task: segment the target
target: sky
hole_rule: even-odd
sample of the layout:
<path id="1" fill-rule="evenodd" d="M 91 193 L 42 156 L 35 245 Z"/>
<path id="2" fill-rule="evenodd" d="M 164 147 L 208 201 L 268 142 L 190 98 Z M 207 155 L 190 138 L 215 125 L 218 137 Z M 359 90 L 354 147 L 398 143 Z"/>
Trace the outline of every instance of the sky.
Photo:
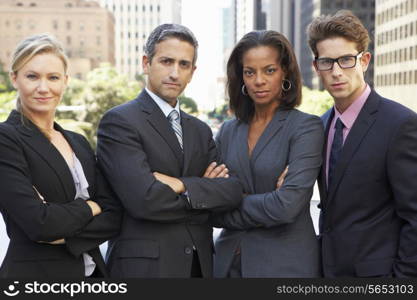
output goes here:
<path id="1" fill-rule="evenodd" d="M 182 24 L 188 27 L 195 35 L 199 43 L 197 67 L 192 80 L 185 90 L 185 95 L 194 99 L 197 103 L 200 110 L 211 110 L 216 106 L 220 105 L 219 97 L 219 93 L 223 93 L 224 88 L 220 86 L 217 82 L 218 77 L 224 76 L 223 71 L 222 38 L 222 8 L 228 6 L 231 1 L 225 0 L 195 1 L 194 0 L 182 0 Z"/>

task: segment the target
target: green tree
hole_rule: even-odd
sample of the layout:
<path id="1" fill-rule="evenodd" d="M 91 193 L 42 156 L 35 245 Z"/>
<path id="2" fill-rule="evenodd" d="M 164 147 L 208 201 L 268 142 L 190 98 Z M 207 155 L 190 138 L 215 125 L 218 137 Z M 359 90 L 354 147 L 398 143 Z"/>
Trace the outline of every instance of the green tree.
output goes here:
<path id="1" fill-rule="evenodd" d="M 85 135 L 92 145 L 95 146 L 97 129 L 100 119 L 106 111 L 115 106 L 135 98 L 141 89 L 141 84 L 136 81 L 129 81 L 127 77 L 118 73 L 111 65 L 106 63 L 91 71 L 87 74 L 85 82 L 78 80 L 72 80 L 63 98 L 63 107 L 68 106 L 74 109 L 66 110 L 60 109 L 57 115 L 60 121 L 64 120 L 65 123 L 76 131 L 81 132 Z"/>
<path id="2" fill-rule="evenodd" d="M 312 114 L 320 116 L 328 110 L 333 104 L 333 99 L 330 94 L 326 91 L 313 90 L 303 86 L 302 91 L 302 103 L 299 108 L 302 111 Z"/>
<path id="3" fill-rule="evenodd" d="M 193 99 L 182 95 L 182 96 L 179 97 L 180 104 L 180 108 L 186 112 L 190 114 L 194 114 L 198 113 L 198 107 L 196 103 Z"/>
<path id="4" fill-rule="evenodd" d="M 10 92 L 14 89 L 12 84 L 10 80 L 8 72 L 5 70 L 1 62 L 0 63 L 0 93 L 6 92 Z"/>
<path id="5" fill-rule="evenodd" d="M 15 108 L 16 91 L 12 91 L 10 92 L 4 92 L 0 93 L 0 122 L 2 122 L 6 120 L 11 110 Z"/>
<path id="6" fill-rule="evenodd" d="M 226 102 L 221 105 L 217 107 L 212 111 L 209 112 L 208 115 L 209 118 L 213 118 L 218 120 L 220 122 L 226 121 L 226 120 L 231 118 L 231 114 L 230 112 L 228 102 L 227 104 Z"/>

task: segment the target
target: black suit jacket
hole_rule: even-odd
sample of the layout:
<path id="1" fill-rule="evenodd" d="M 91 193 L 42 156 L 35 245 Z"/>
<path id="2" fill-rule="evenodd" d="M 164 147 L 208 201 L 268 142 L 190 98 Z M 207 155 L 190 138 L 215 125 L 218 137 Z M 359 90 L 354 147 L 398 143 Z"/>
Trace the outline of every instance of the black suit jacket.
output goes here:
<path id="1" fill-rule="evenodd" d="M 212 276 L 212 228 L 207 224 L 209 211 L 221 211 L 236 207 L 240 202 L 242 195 L 242 189 L 237 179 L 233 177 L 227 179 L 219 178 L 213 179 L 201 178 L 210 162 L 216 160 L 217 152 L 210 128 L 203 122 L 181 111 L 184 150 L 183 153 L 168 120 L 145 90 L 136 99 L 112 109 L 102 118 L 98 132 L 98 148 L 97 152 L 99 164 L 125 210 L 120 236 L 110 242 L 108 264 L 112 277 L 190 277 L 193 245 L 199 254 L 203 277 Z M 157 180 L 153 175 L 154 171 L 179 178 L 183 181 L 188 192 L 190 203 L 185 196 L 178 195 L 168 186 Z"/>
<path id="2" fill-rule="evenodd" d="M 86 139 L 80 135 L 63 129 L 55 122 L 54 127 L 64 135 L 81 163 L 89 186 L 88 191 L 91 199 L 97 202 L 103 211 L 99 216 L 93 217 L 90 209 L 85 200 L 79 199 L 74 200 L 76 190 L 70 170 L 61 154 L 39 130 L 27 119 L 23 125 L 21 114 L 13 110 L 6 122 L 0 124 L 0 209 L 6 224 L 7 232 L 10 239 L 9 246 L 0 271 L 0 277 L 39 277 L 43 278 L 72 277 L 84 277 L 84 264 L 82 253 L 87 252 L 92 256 L 101 275 L 107 276 L 104 262 L 97 246 L 118 232 L 121 219 L 121 214 L 110 199 L 111 193 L 96 167 L 95 155 Z M 50 245 L 38 241 L 53 241 L 65 237 L 66 245 Z M 45 199 L 45 205 L 35 191 L 33 185 Z"/>
<path id="3" fill-rule="evenodd" d="M 417 186 L 415 181 L 417 177 L 417 117 L 416 113 L 395 102 L 381 97 L 376 92 L 372 91 L 348 135 L 335 171 L 335 177 L 331 186 L 326 187 L 326 145 L 323 154 L 324 162 L 319 180 L 319 186 L 321 198 L 321 213 L 320 228 L 324 277 L 333 277 L 417 276 Z M 328 136 L 329 126 L 334 114 L 332 109 L 322 117 L 326 127 L 326 141 Z"/>

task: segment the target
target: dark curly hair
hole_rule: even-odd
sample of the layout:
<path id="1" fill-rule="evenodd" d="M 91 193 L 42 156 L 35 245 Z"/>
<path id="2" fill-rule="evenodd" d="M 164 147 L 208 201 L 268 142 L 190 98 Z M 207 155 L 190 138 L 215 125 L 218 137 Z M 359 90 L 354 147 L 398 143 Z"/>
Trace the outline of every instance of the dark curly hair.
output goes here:
<path id="1" fill-rule="evenodd" d="M 277 50 L 279 58 L 278 63 L 285 73 L 287 78 L 291 83 L 291 89 L 288 91 L 282 91 L 282 96 L 280 100 L 280 109 L 291 109 L 301 104 L 301 76 L 295 55 L 291 45 L 285 36 L 275 31 L 269 30 L 253 31 L 246 34 L 237 44 L 234 48 L 229 58 L 227 65 L 227 86 L 230 102 L 230 108 L 238 120 L 248 123 L 254 114 L 254 105 L 252 99 L 247 95 L 242 94 L 241 89 L 244 83 L 243 78 L 243 65 L 242 60 L 245 53 L 250 49 L 261 46 L 268 46 Z"/>

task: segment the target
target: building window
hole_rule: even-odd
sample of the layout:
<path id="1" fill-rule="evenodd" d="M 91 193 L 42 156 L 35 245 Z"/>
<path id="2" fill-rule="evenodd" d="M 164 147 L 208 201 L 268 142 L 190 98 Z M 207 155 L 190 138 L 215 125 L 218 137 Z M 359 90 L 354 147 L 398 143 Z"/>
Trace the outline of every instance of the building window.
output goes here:
<path id="1" fill-rule="evenodd" d="M 36 25 L 35 27 L 35 22 L 31 20 L 28 22 L 28 26 L 30 30 L 31 30 L 35 29 Z"/>
<path id="2" fill-rule="evenodd" d="M 84 24 L 82 21 L 79 26 L 80 31 L 84 31 L 85 27 L 84 29 Z"/>
<path id="3" fill-rule="evenodd" d="M 71 30 L 71 21 L 66 21 L 66 28 L 67 30 Z"/>
<path id="4" fill-rule="evenodd" d="M 23 6 L 23 3 L 19 2 L 15 5 L 17 6 L 21 6 L 19 7 Z"/>
<path id="5" fill-rule="evenodd" d="M 71 45 L 71 36 L 67 36 L 66 39 L 66 41 L 67 45 Z"/>
<path id="6" fill-rule="evenodd" d="M 52 26 L 54 30 L 57 30 L 58 28 L 58 21 L 57 20 L 53 20 L 52 22 Z"/>
<path id="7" fill-rule="evenodd" d="M 65 4 L 65 7 L 70 8 L 73 6 L 71 2 L 70 4 L 69 2 Z"/>
<path id="8" fill-rule="evenodd" d="M 145 12 L 146 10 L 146 8 L 144 4 L 142 7 L 142 11 Z"/>
<path id="9" fill-rule="evenodd" d="M 31 4 L 30 2 L 30 7 L 34 7 L 38 5 L 37 4 L 32 2 Z"/>
<path id="10" fill-rule="evenodd" d="M 101 45 L 101 38 L 102 37 L 98 36 L 96 38 L 96 43 L 97 45 Z"/>

